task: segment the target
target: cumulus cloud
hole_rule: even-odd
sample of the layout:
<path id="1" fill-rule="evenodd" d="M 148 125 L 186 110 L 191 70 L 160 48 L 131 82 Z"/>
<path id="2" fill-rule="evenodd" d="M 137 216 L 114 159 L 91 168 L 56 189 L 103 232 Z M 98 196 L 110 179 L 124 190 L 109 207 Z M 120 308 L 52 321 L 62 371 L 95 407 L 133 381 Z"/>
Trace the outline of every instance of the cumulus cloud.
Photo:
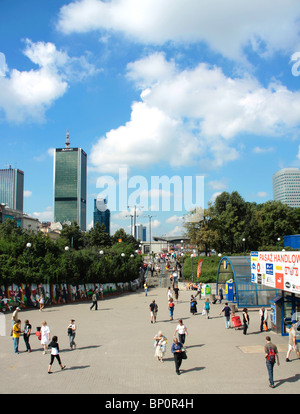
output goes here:
<path id="1" fill-rule="evenodd" d="M 67 53 L 57 50 L 55 45 L 52 43 L 39 42 L 35 43 L 28 39 L 25 42 L 26 46 L 23 52 L 26 57 L 34 64 L 38 67 L 27 71 L 20 71 L 16 69 L 9 70 L 3 56 L 2 57 L 0 84 L 1 93 L 0 98 L 0 107 L 9 121 L 22 122 L 26 120 L 35 121 L 39 122 L 44 120 L 45 112 L 54 102 L 65 94 L 69 86 L 69 82 L 75 79 L 82 79 L 97 72 L 93 65 L 90 65 L 84 57 L 76 58 L 69 57 Z"/>
<path id="2" fill-rule="evenodd" d="M 34 212 L 29 215 L 31 216 L 38 219 L 41 222 L 53 222 L 54 213 L 53 212 L 53 208 L 50 206 L 48 206 L 45 211 L 39 212 Z"/>
<path id="3" fill-rule="evenodd" d="M 262 86 L 256 79 L 250 76 L 238 77 L 227 77 L 220 68 L 202 63 L 191 69 L 180 70 L 173 61 L 169 63 L 163 54 L 156 53 L 128 65 L 127 75 L 141 91 L 140 100 L 132 104 L 130 121 L 100 138 L 91 151 L 90 160 L 95 169 L 102 172 L 115 172 L 120 166 L 129 167 L 145 167 L 155 164 L 165 163 L 174 167 L 187 166 L 198 163 L 205 169 L 220 167 L 237 159 L 239 155 L 235 140 L 239 134 L 267 135 L 271 136 L 285 134 L 297 127 L 300 121 L 300 92 L 289 91 L 284 85 L 274 82 L 267 87 Z"/>
<path id="4" fill-rule="evenodd" d="M 291 52 L 299 43 L 299 22 L 300 8 L 298 0 L 253 0 L 249 2 L 230 0 L 211 0 L 206 2 L 195 0 L 176 1 L 172 0 L 77 0 L 65 5 L 60 9 L 57 25 L 57 29 L 67 34 L 76 32 L 85 33 L 96 30 L 103 32 L 108 31 L 120 33 L 139 43 L 160 45 L 170 41 L 179 43 L 204 42 L 213 50 L 231 59 L 239 60 L 243 59 L 243 50 L 247 47 L 260 54 L 266 56 L 276 51 L 288 48 Z"/>
<path id="5" fill-rule="evenodd" d="M 24 197 L 27 198 L 32 196 L 32 191 L 28 190 L 24 190 Z"/>

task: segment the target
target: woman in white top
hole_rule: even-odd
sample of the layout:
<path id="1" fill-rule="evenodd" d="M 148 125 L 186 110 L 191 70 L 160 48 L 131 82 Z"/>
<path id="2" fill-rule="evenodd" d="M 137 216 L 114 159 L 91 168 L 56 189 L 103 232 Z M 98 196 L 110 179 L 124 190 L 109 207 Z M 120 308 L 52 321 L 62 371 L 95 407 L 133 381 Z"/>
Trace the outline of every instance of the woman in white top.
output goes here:
<path id="1" fill-rule="evenodd" d="M 50 363 L 48 367 L 48 373 L 51 374 L 52 372 L 51 370 L 53 362 L 54 362 L 54 358 L 56 358 L 62 370 L 66 368 L 64 367 L 66 366 L 62 365 L 61 360 L 59 354 L 59 347 L 58 340 L 57 336 L 53 336 L 51 343 L 49 345 L 51 348 L 51 358 Z"/>
<path id="2" fill-rule="evenodd" d="M 167 338 L 163 335 L 161 331 L 159 331 L 157 335 L 154 337 L 155 341 L 154 345 L 155 347 L 155 352 L 154 356 L 156 357 L 158 361 L 163 362 L 163 358 L 165 354 L 166 350 Z"/>
<path id="3" fill-rule="evenodd" d="M 171 298 L 172 300 L 173 298 L 172 293 L 170 288 L 169 286 L 167 294 L 168 298 L 169 303 Z"/>
<path id="4" fill-rule="evenodd" d="M 48 326 L 46 321 L 44 321 L 42 322 L 41 333 L 41 344 L 43 345 L 44 349 L 43 355 L 44 353 L 45 355 L 48 348 L 48 345 L 50 341 L 50 330 L 49 326 Z"/>
<path id="5" fill-rule="evenodd" d="M 75 338 L 76 333 L 76 329 L 75 320 L 71 319 L 67 329 L 68 336 L 69 338 L 70 348 L 72 351 L 73 347 L 76 348 L 76 344 L 74 340 Z"/>
<path id="6" fill-rule="evenodd" d="M 179 342 L 181 342 L 183 345 L 185 342 L 185 338 L 188 333 L 187 330 L 186 326 L 183 323 L 182 319 L 180 319 L 175 331 L 174 335 L 175 337 L 177 332 L 178 332 L 178 336 Z"/>

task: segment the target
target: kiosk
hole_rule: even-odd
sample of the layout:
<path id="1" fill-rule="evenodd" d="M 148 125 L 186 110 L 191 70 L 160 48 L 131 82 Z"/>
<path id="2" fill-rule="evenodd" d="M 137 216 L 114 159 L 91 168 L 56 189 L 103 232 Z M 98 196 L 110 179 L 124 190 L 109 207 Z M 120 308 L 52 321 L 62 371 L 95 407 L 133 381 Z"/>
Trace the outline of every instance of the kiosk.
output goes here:
<path id="1" fill-rule="evenodd" d="M 283 336 L 287 336 L 289 334 L 287 329 L 289 329 L 292 324 L 296 324 L 300 325 L 300 298 L 295 296 L 295 294 L 290 294 L 284 291 L 283 291 L 281 296 L 276 297 L 270 301 L 271 307 L 271 328 L 275 333 L 279 333 Z M 297 340 L 299 343 L 300 337 L 300 332 Z"/>

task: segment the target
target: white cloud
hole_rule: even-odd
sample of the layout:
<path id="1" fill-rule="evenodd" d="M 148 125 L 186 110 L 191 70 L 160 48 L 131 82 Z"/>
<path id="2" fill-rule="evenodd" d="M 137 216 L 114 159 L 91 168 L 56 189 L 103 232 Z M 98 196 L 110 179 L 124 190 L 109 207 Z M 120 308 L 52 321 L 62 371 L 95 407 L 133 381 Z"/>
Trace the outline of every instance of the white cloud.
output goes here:
<path id="1" fill-rule="evenodd" d="M 253 149 L 253 153 L 258 154 L 262 154 L 267 153 L 274 152 L 274 147 L 267 147 L 265 148 L 257 146 Z"/>
<path id="2" fill-rule="evenodd" d="M 88 64 L 87 60 L 83 57 L 77 58 L 71 58 L 64 52 L 57 50 L 54 44 L 42 42 L 34 43 L 28 39 L 25 42 L 26 46 L 23 52 L 25 56 L 31 60 L 39 68 L 26 71 L 20 71 L 16 69 L 9 70 L 7 67 L 3 71 L 3 58 L 0 82 L 0 107 L 5 113 L 7 120 L 11 121 L 20 122 L 27 120 L 40 122 L 44 120 L 46 110 L 58 99 L 62 97 L 66 92 L 70 81 L 82 79 L 97 72 L 93 65 Z"/>
<path id="3" fill-rule="evenodd" d="M 32 191 L 28 190 L 24 190 L 24 197 L 27 198 L 31 197 L 32 195 Z"/>
<path id="4" fill-rule="evenodd" d="M 168 237 L 184 235 L 186 231 L 182 226 L 176 226 L 176 227 L 167 233 L 167 235 Z"/>
<path id="5" fill-rule="evenodd" d="M 169 224 L 181 222 L 180 221 L 182 222 L 183 218 L 183 216 L 180 216 L 174 215 L 172 216 L 168 218 L 167 218 L 165 222 Z"/>
<path id="6" fill-rule="evenodd" d="M 257 193 L 257 197 L 262 198 L 264 198 L 268 196 L 269 195 L 265 192 L 262 191 Z"/>
<path id="7" fill-rule="evenodd" d="M 0 77 L 4 77 L 6 73 L 8 70 L 7 64 L 6 63 L 6 59 L 4 54 L 0 52 Z"/>
<path id="8" fill-rule="evenodd" d="M 223 190 L 227 189 L 228 186 L 227 185 L 223 180 L 213 180 L 209 182 L 208 181 L 208 186 L 214 190 Z"/>
<path id="9" fill-rule="evenodd" d="M 292 52 L 299 43 L 298 21 L 300 13 L 299 0 L 254 0 L 250 2 L 231 0 L 222 1 L 218 0 L 203 1 L 195 0 L 176 1 L 172 0 L 112 0 L 108 1 L 96 0 L 77 0 L 63 6 L 60 10 L 58 19 L 57 28 L 67 34 L 76 32 L 81 33 L 86 33 L 93 30 L 113 32 L 118 32 L 139 43 L 160 45 L 170 41 L 178 43 L 195 43 L 204 42 L 213 50 L 227 57 L 237 60 L 243 59 L 243 50 L 246 46 L 251 47 L 253 51 L 267 57 L 274 51 L 287 49 Z"/>
<path id="10" fill-rule="evenodd" d="M 284 134 L 286 135 L 300 124 L 300 92 L 292 92 L 279 83 L 274 82 L 267 87 L 263 87 L 257 80 L 249 76 L 231 78 L 226 76 L 220 68 L 201 63 L 193 69 L 179 70 L 174 62 L 168 63 L 164 55 L 156 53 L 128 65 L 128 75 L 141 89 L 141 100 L 132 104 L 131 119 L 126 124 L 108 132 L 92 148 L 90 160 L 95 169 L 102 172 L 115 172 L 120 166 L 129 167 L 144 167 L 163 163 L 173 166 L 189 166 L 199 162 L 203 169 L 217 168 L 237 159 L 239 154 L 235 144 L 236 137 L 242 133 L 270 136 Z M 155 68 L 152 73 L 152 63 Z"/>
<path id="11" fill-rule="evenodd" d="M 33 217 L 39 219 L 40 222 L 53 222 L 54 218 L 53 208 L 50 206 L 48 206 L 45 211 L 39 212 L 34 212 L 29 215 Z"/>

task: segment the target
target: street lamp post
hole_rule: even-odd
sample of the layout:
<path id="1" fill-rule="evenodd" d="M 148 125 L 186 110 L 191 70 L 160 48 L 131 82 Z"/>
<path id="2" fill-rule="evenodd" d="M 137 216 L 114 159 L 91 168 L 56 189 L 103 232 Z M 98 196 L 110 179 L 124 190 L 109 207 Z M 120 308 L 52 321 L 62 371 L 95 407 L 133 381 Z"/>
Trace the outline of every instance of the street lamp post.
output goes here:
<path id="1" fill-rule="evenodd" d="M 192 264 L 192 284 L 194 281 L 193 268 L 193 258 L 194 254 L 191 254 Z"/>
<path id="2" fill-rule="evenodd" d="M 278 246 L 278 252 L 279 250 L 279 249 L 281 238 L 279 237 L 277 238 Z"/>
<path id="3" fill-rule="evenodd" d="M 246 239 L 244 238 L 242 239 L 243 243 L 243 252 L 245 256 L 245 245 Z"/>
<path id="4" fill-rule="evenodd" d="M 102 275 L 102 269 L 103 271 L 102 267 L 104 251 L 102 250 L 99 251 L 100 258 L 101 272 Z"/>

